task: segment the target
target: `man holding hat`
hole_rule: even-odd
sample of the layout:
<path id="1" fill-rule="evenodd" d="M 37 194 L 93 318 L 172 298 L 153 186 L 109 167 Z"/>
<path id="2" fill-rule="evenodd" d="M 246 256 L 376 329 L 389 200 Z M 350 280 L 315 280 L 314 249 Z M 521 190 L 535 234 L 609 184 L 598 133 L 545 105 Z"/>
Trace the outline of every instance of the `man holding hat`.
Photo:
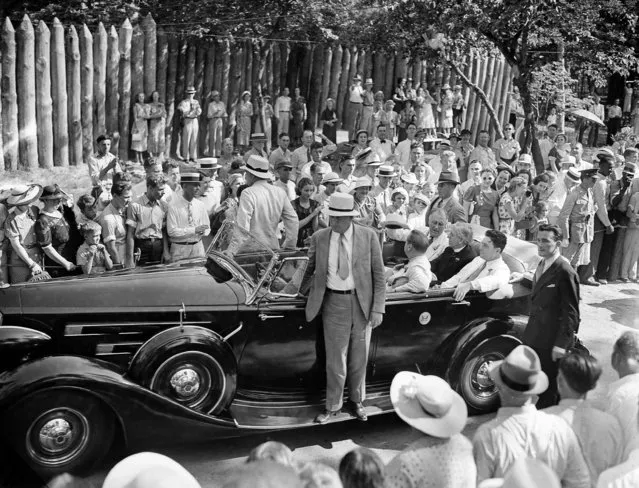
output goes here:
<path id="1" fill-rule="evenodd" d="M 440 175 L 437 185 L 438 191 L 438 196 L 434 199 L 429 208 L 426 215 L 426 221 L 428 221 L 430 213 L 435 209 L 443 209 L 450 223 L 461 222 L 467 222 L 467 218 L 466 213 L 458 201 L 453 197 L 459 183 L 459 178 L 456 173 L 445 172 L 443 171 Z"/>
<path id="2" fill-rule="evenodd" d="M 250 232 L 255 238 L 273 249 L 279 249 L 280 245 L 277 236 L 278 224 L 282 219 L 285 231 L 285 239 L 282 245 L 283 248 L 295 248 L 297 242 L 299 222 L 297 215 L 285 193 L 270 183 L 273 176 L 269 168 L 269 163 L 267 159 L 259 156 L 251 156 L 247 162 L 245 177 L 248 188 L 244 189 L 240 197 L 237 218 L 237 225 Z"/>
<path id="3" fill-rule="evenodd" d="M 202 238 L 210 234 L 210 222 L 206 207 L 201 201 L 196 198 L 200 191 L 201 174 L 194 170 L 181 173 L 182 195 L 176 196 L 172 199 L 167 212 L 167 231 L 171 244 L 170 250 L 172 262 L 188 259 L 205 257 L 205 251 Z"/>
<path id="4" fill-rule="evenodd" d="M 245 162 L 248 161 L 249 157 L 254 155 L 263 157 L 268 159 L 268 155 L 265 149 L 265 144 L 267 140 L 265 133 L 252 133 L 250 137 L 250 142 L 252 147 L 245 153 L 243 157 Z"/>
<path id="5" fill-rule="evenodd" d="M 94 188 L 100 187 L 102 182 L 106 180 L 112 180 L 114 174 L 122 171 L 122 167 L 119 162 L 117 157 L 113 154 L 110 151 L 112 141 L 110 135 L 99 135 L 96 141 L 98 150 L 94 155 L 89 158 L 88 165 L 89 174 Z"/>
<path id="6" fill-rule="evenodd" d="M 208 129 L 208 141 L 209 155 L 213 157 L 217 157 L 221 155 L 221 146 L 223 138 L 223 128 L 225 120 L 228 116 L 225 104 L 220 99 L 220 92 L 217 90 L 213 90 L 210 95 L 211 101 L 210 101 L 207 109 Z"/>
<path id="7" fill-rule="evenodd" d="M 305 164 L 312 161 L 311 147 L 312 147 L 314 140 L 313 132 L 309 130 L 304 130 L 302 137 L 302 146 L 294 150 L 292 153 L 290 161 L 292 164 L 293 172 L 291 176 L 292 181 L 296 183 L 299 178 L 302 168 Z"/>
<path id="8" fill-rule="evenodd" d="M 365 395 L 366 370 L 372 329 L 381 324 L 385 310 L 385 281 L 382 254 L 377 233 L 373 230 L 353 223 L 353 219 L 359 215 L 352 195 L 334 192 L 329 201 L 330 228 L 317 231 L 312 237 L 309 252 L 309 260 L 302 286 L 303 290 L 310 289 L 306 306 L 306 319 L 310 322 L 321 313 L 325 340 L 327 384 L 325 411 L 318 415 L 315 421 L 322 424 L 327 422 L 341 410 L 343 403 L 343 389 L 347 381 L 354 414 L 361 420 L 368 420 L 363 403 Z"/>
<path id="9" fill-rule="evenodd" d="M 410 171 L 410 161 L 412 145 L 416 142 L 417 126 L 415 122 L 408 122 L 406 129 L 406 139 L 398 143 L 393 154 L 396 154 L 401 165 L 408 171 Z"/>
<path id="10" fill-rule="evenodd" d="M 194 99 L 196 91 L 192 85 L 186 88 L 186 99 L 181 101 L 178 106 L 178 110 L 182 117 L 182 126 L 181 137 L 182 137 L 180 154 L 182 159 L 195 162 L 197 158 L 197 148 L 199 127 L 198 118 L 201 114 L 202 110 L 198 101 Z"/>
<path id="11" fill-rule="evenodd" d="M 356 131 L 363 128 L 360 123 L 362 118 L 363 109 L 364 91 L 362 84 L 362 79 L 358 74 L 353 77 L 352 83 L 349 89 L 349 101 L 346 107 L 346 114 L 344 127 L 348 129 L 349 135 L 349 140 L 354 140 Z"/>
<path id="12" fill-rule="evenodd" d="M 517 459 L 526 458 L 538 459 L 548 464 L 561 480 L 564 487 L 579 488 L 587 488 L 591 486 L 589 472 L 578 441 L 570 426 L 562 418 L 536 410 L 535 403 L 538 395 L 545 391 L 548 386 L 548 378 L 541 368 L 540 360 L 534 350 L 527 346 L 521 345 L 514 348 L 512 352 L 503 360 L 490 363 L 489 374 L 496 386 L 501 402 L 496 418 L 480 426 L 473 439 L 473 450 L 476 463 L 478 483 L 490 478 L 502 478 Z"/>
<path id="13" fill-rule="evenodd" d="M 378 184 L 372 189 L 370 195 L 377 200 L 378 203 L 385 213 L 392 204 L 392 189 L 391 184 L 392 180 L 396 175 L 394 168 L 389 165 L 380 165 L 377 176 L 378 180 Z"/>

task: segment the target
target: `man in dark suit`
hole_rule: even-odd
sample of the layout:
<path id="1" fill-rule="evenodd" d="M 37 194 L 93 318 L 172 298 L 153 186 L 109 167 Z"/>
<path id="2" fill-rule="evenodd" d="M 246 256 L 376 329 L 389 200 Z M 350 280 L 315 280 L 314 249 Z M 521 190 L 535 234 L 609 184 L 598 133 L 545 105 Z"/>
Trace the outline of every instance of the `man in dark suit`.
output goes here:
<path id="1" fill-rule="evenodd" d="M 580 322 L 579 301 L 579 277 L 566 258 L 561 256 L 560 247 L 563 236 L 557 225 L 542 224 L 539 229 L 537 240 L 538 250 L 541 260 L 534 275 L 529 320 L 523 336 L 523 343 L 533 348 L 539 356 L 544 371 L 548 376 L 550 383 L 548 389 L 540 397 L 536 407 L 541 409 L 558 403 L 556 378 L 558 369 L 557 361 L 567 353 L 574 345 Z"/>
<path id="2" fill-rule="evenodd" d="M 370 228 L 354 224 L 352 219 L 360 214 L 354 207 L 354 199 L 350 194 L 336 193 L 330 197 L 328 212 L 331 226 L 312 235 L 309 253 L 309 261 L 302 284 L 302 291 L 310 286 L 306 309 L 306 318 L 310 323 L 320 312 L 322 317 L 326 356 L 327 389 L 326 394 L 326 410 L 315 418 L 316 423 L 325 423 L 342 409 L 344 384 L 348 381 L 349 393 L 355 415 L 361 420 L 368 420 L 364 407 L 366 370 L 372 329 L 381 324 L 385 308 L 385 279 L 381 248 L 377 234 Z"/>
<path id="3" fill-rule="evenodd" d="M 475 258 L 478 254 L 472 245 L 473 235 L 472 229 L 469 224 L 458 222 L 451 226 L 449 234 L 449 245 L 440 256 L 431 261 L 431 270 L 436 277 L 436 281 L 440 283 L 448 280 L 462 269 L 467 264 Z"/>
<path id="4" fill-rule="evenodd" d="M 463 222 L 467 222 L 467 218 L 466 213 L 459 201 L 455 198 L 454 194 L 460 182 L 457 174 L 446 171 L 442 171 L 438 181 L 438 197 L 435 198 L 428 209 L 425 218 L 428 223 L 430 214 L 435 209 L 442 208 L 445 212 L 450 223 Z"/>

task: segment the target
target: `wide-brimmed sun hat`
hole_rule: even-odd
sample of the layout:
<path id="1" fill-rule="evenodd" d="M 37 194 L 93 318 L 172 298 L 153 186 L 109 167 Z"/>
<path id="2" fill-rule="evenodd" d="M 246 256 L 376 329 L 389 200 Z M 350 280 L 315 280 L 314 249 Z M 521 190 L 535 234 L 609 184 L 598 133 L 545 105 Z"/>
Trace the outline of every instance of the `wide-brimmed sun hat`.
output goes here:
<path id="1" fill-rule="evenodd" d="M 322 184 L 327 184 L 331 183 L 335 184 L 339 184 L 343 182 L 343 180 L 337 173 L 333 172 L 328 172 L 330 173 L 325 174 L 322 180 Z"/>
<path id="2" fill-rule="evenodd" d="M 136 483 L 141 476 L 145 476 L 149 474 L 162 475 L 169 477 L 173 480 L 175 486 L 180 486 L 180 488 L 201 488 L 197 480 L 181 465 L 169 457 L 159 454 L 151 452 L 141 452 L 127 457 L 115 465 L 109 472 L 101 487 L 104 488 L 123 488 L 131 486 L 136 486 L 143 483 Z"/>
<path id="3" fill-rule="evenodd" d="M 6 202 L 8 206 L 21 206 L 30 204 L 38 200 L 43 191 L 43 187 L 40 185 L 35 184 L 31 185 L 19 185 L 11 189 L 11 193 Z"/>
<path id="4" fill-rule="evenodd" d="M 270 171 L 270 165 L 268 160 L 261 156 L 251 155 L 246 163 L 245 171 L 250 173 L 255 176 L 262 179 L 272 179 L 272 174 Z"/>
<path id="5" fill-rule="evenodd" d="M 520 345 L 513 349 L 505 359 L 491 363 L 488 368 L 489 374 L 499 389 L 506 389 L 512 392 L 523 395 L 537 395 L 543 393 L 548 387 L 549 383 L 547 375 L 542 371 L 540 359 L 535 351 L 528 346 Z"/>
<path id="6" fill-rule="evenodd" d="M 386 219 L 383 223 L 384 227 L 391 229 L 410 229 L 405 219 L 401 216 L 397 214 L 391 214 L 386 217 Z"/>
<path id="7" fill-rule="evenodd" d="M 189 94 L 192 93 L 196 93 L 194 86 L 189 86 L 188 88 L 187 86 L 185 93 Z"/>
<path id="8" fill-rule="evenodd" d="M 411 372 L 404 371 L 398 373 L 392 381 L 390 389 L 390 399 L 398 416 L 411 426 L 428 435 L 440 438 L 449 438 L 461 432 L 466 424 L 468 414 L 466 404 L 460 395 L 453 391 L 446 381 L 436 376 L 424 376 Z"/>
<path id="9" fill-rule="evenodd" d="M 341 217 L 345 216 L 356 217 L 360 215 L 358 210 L 354 208 L 355 205 L 353 196 L 346 193 L 335 193 L 330 196 L 327 215 L 333 217 Z"/>
<path id="10" fill-rule="evenodd" d="M 407 201 L 409 199 L 409 195 L 407 191 L 403 188 L 399 187 L 395 189 L 394 189 L 391 194 L 391 201 L 394 200 L 395 196 L 398 194 L 400 194 L 404 196 Z"/>

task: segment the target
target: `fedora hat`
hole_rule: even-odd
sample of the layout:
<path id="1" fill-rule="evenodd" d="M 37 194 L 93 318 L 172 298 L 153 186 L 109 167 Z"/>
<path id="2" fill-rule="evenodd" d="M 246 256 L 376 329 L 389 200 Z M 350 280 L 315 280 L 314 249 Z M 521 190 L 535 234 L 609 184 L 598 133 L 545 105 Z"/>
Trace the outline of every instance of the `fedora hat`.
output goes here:
<path id="1" fill-rule="evenodd" d="M 379 168 L 378 177 L 395 177 L 396 175 L 395 169 L 392 166 L 388 165 L 381 165 Z"/>
<path id="2" fill-rule="evenodd" d="M 512 464 L 505 474 L 504 478 L 490 478 L 483 481 L 478 485 L 478 488 L 561 488 L 561 483 L 556 473 L 546 464 L 539 460 L 531 458 L 520 458 Z"/>
<path id="3" fill-rule="evenodd" d="M 354 75 L 353 77 L 353 81 L 362 81 L 362 79 L 360 75 Z"/>
<path id="4" fill-rule="evenodd" d="M 447 183 L 460 184 L 459 177 L 457 173 L 453 173 L 448 171 L 442 171 L 440 174 L 437 184 L 443 183 Z"/>
<path id="5" fill-rule="evenodd" d="M 542 371 L 540 359 L 535 351 L 528 346 L 520 345 L 513 349 L 507 357 L 503 360 L 494 362 L 489 365 L 489 375 L 499 389 L 506 389 L 512 392 L 524 395 L 537 395 L 543 393 L 548 387 L 549 383 L 547 375 Z"/>
<path id="6" fill-rule="evenodd" d="M 57 184 L 53 185 L 48 185 L 43 187 L 41 195 L 39 200 L 59 200 L 63 198 L 64 194 Z"/>
<path id="7" fill-rule="evenodd" d="M 633 175 L 635 174 L 636 168 L 635 164 L 630 162 L 626 162 L 623 169 L 623 173 Z"/>
<path id="8" fill-rule="evenodd" d="M 386 219 L 383 224 L 386 228 L 395 229 L 400 229 L 398 228 L 406 229 L 410 229 L 404 218 L 397 214 L 391 214 L 386 217 Z"/>
<path id="9" fill-rule="evenodd" d="M 374 84 L 372 78 L 366 78 L 364 85 L 372 85 Z"/>
<path id="10" fill-rule="evenodd" d="M 261 133 L 252 133 L 250 137 L 250 140 L 251 142 L 256 141 L 266 141 L 267 139 L 266 135 L 265 134 L 260 132 Z"/>
<path id="11" fill-rule="evenodd" d="M 185 172 L 181 172 L 180 177 L 180 183 L 183 184 L 187 183 L 200 184 L 200 173 L 196 170 L 190 169 Z"/>
<path id="12" fill-rule="evenodd" d="M 354 199 L 352 195 L 338 192 L 331 195 L 329 201 L 329 205 L 327 213 L 328 216 L 337 217 L 341 217 L 346 216 L 351 217 L 355 217 L 359 216 L 359 211 L 354 208 Z"/>
<path id="13" fill-rule="evenodd" d="M 11 189 L 11 193 L 6 202 L 8 206 L 16 206 L 27 205 L 38 200 L 43 191 L 42 185 L 33 184 L 35 185 L 20 185 Z"/>
<path id="14" fill-rule="evenodd" d="M 353 193 L 359 188 L 367 187 L 372 188 L 373 184 L 371 180 L 368 176 L 362 176 L 364 177 L 360 177 L 356 178 L 350 188 L 350 193 L 352 194 Z"/>
<path id="15" fill-rule="evenodd" d="M 265 158 L 261 156 L 253 155 L 249 157 L 249 158 L 246 164 L 245 170 L 255 176 L 261 179 L 272 179 L 272 174 L 269 169 L 270 168 L 269 161 Z"/>
<path id="16" fill-rule="evenodd" d="M 188 86 L 185 91 L 185 93 L 189 94 L 190 93 L 196 93 L 196 88 L 195 90 L 194 86 Z"/>
<path id="17" fill-rule="evenodd" d="M 150 472 L 159 471 L 175 480 L 176 486 L 183 488 L 201 488 L 196 479 L 181 465 L 169 457 L 159 454 L 151 452 L 140 452 L 127 457 L 116 464 L 109 472 L 102 485 L 102 488 L 122 488 L 139 485 L 135 482 L 140 476 Z"/>
<path id="18" fill-rule="evenodd" d="M 292 163 L 290 161 L 286 160 L 279 160 L 275 165 L 275 169 L 277 170 L 284 167 L 285 168 L 287 168 L 292 169 L 293 167 Z"/>
<path id="19" fill-rule="evenodd" d="M 412 173 L 407 173 L 409 174 L 403 174 L 400 178 L 402 182 L 409 184 L 413 184 L 414 185 L 419 183 L 416 176 Z"/>
<path id="20" fill-rule="evenodd" d="M 382 164 L 381 159 L 378 153 L 374 152 L 373 151 L 368 159 L 368 166 L 381 166 Z"/>
<path id="21" fill-rule="evenodd" d="M 206 158 L 201 158 L 197 160 L 199 167 L 200 170 L 216 170 L 222 167 L 222 166 L 218 164 L 218 159 L 213 157 L 208 157 Z"/>
<path id="22" fill-rule="evenodd" d="M 356 158 L 355 156 L 356 161 L 360 161 L 359 162 L 363 161 L 369 157 L 373 151 L 370 147 L 367 147 L 357 154 Z"/>
<path id="23" fill-rule="evenodd" d="M 599 170 L 595 168 L 591 168 L 589 169 L 585 169 L 580 171 L 580 174 L 584 177 L 592 177 L 596 178 L 603 177 L 598 171 Z"/>
<path id="24" fill-rule="evenodd" d="M 413 372 L 403 371 L 396 374 L 392 381 L 390 389 L 390 398 L 394 408 L 399 417 L 411 426 L 428 435 L 440 438 L 449 438 L 461 432 L 466 424 L 468 414 L 466 404 L 460 395 L 453 391 L 446 381 L 436 376 L 423 376 Z"/>

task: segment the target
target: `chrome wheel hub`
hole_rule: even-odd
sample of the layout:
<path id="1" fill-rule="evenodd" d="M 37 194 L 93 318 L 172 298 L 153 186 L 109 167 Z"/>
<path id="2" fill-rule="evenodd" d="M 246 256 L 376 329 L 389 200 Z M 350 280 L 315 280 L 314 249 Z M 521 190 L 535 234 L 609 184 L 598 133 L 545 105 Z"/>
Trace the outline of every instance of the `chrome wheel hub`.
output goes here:
<path id="1" fill-rule="evenodd" d="M 42 413 L 29 427 L 26 437 L 26 445 L 28 454 L 40 465 L 53 467 L 63 465 L 71 461 L 85 449 L 89 439 L 89 424 L 87 418 L 80 412 L 74 409 L 65 407 L 61 407 Z"/>
<path id="2" fill-rule="evenodd" d="M 482 362 L 477 371 L 476 375 L 476 379 L 478 386 L 482 389 L 490 389 L 494 387 L 494 383 L 490 377 L 488 370 L 488 366 L 489 362 Z"/>
<path id="3" fill-rule="evenodd" d="M 60 453 L 67 449 L 72 442 L 74 433 L 71 424 L 63 418 L 55 418 L 45 423 L 39 431 L 39 441 L 43 450 L 52 454 Z"/>
<path id="4" fill-rule="evenodd" d="M 188 400 L 198 395 L 201 389 L 201 379 L 199 374 L 193 369 L 189 367 L 185 367 L 180 369 L 173 374 L 170 379 L 170 383 L 176 395 L 182 400 Z"/>

